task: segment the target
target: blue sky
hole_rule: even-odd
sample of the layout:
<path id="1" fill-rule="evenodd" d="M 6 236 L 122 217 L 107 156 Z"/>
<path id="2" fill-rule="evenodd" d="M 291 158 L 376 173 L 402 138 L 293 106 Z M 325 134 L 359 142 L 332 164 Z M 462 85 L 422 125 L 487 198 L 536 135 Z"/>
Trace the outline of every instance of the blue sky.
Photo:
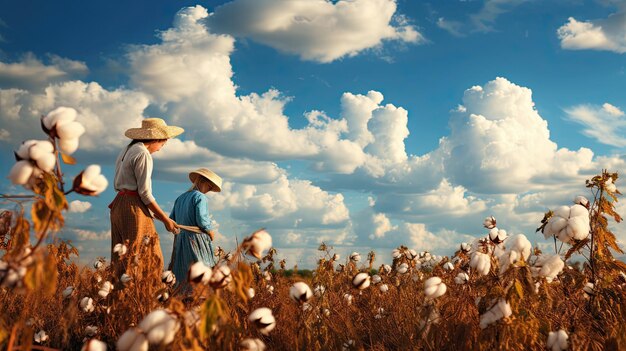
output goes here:
<path id="1" fill-rule="evenodd" d="M 237 0 L 198 2 L 16 2 L 0 4 L 0 171 L 7 174 L 12 164 L 12 152 L 22 140 L 44 137 L 37 129 L 39 116 L 59 106 L 75 107 L 87 130 L 75 155 L 80 165 L 63 168 L 69 177 L 91 163 L 102 164 L 104 174 L 112 180 L 114 156 L 126 144 L 122 130 L 139 124 L 142 117 L 160 116 L 188 131 L 155 155 L 154 191 L 158 202 L 168 211 L 176 197 L 188 187 L 186 173 L 196 167 L 207 166 L 223 176 L 227 184 L 222 195 L 209 195 L 214 220 L 219 224 L 218 244 L 232 249 L 235 239 L 261 226 L 268 227 L 276 245 L 291 265 L 310 266 L 317 260 L 315 249 L 322 239 L 344 254 L 375 249 L 383 260 L 397 244 L 448 255 L 462 242 L 484 234 L 482 219 L 494 213 L 502 229 L 527 235 L 534 244 L 546 242 L 533 232 L 546 209 L 571 202 L 575 195 L 587 195 L 583 180 L 604 167 L 620 172 L 624 167 L 624 116 L 626 9 L 619 1 L 548 1 L 501 0 L 428 2 L 380 0 L 326 1 Z M 72 239 L 81 249 L 83 262 L 108 252 L 108 202 L 115 196 L 111 186 L 98 198 L 70 198 L 92 204 L 85 212 L 68 214 L 68 229 L 58 236 Z M 172 239 L 158 223 L 165 257 L 169 255 Z M 0 185 L 1 193 L 24 192 L 4 179 Z"/>

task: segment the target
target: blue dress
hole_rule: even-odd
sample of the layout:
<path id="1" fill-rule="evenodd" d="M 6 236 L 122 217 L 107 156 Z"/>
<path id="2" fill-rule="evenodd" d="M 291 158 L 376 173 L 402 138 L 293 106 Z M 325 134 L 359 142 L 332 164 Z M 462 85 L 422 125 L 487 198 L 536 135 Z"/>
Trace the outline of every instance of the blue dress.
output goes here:
<path id="1" fill-rule="evenodd" d="M 183 284 L 182 291 L 189 292 L 190 288 L 188 285 L 187 278 L 189 267 L 197 261 L 201 261 L 208 266 L 212 267 L 216 264 L 211 240 L 208 234 L 199 234 L 181 229 L 179 234 L 175 236 L 171 260 L 169 268 L 176 276 L 176 285 Z M 197 190 L 193 190 L 184 193 L 176 199 L 170 218 L 180 225 L 196 226 L 205 231 L 212 230 L 212 226 L 208 208 L 208 199 L 204 194 Z"/>

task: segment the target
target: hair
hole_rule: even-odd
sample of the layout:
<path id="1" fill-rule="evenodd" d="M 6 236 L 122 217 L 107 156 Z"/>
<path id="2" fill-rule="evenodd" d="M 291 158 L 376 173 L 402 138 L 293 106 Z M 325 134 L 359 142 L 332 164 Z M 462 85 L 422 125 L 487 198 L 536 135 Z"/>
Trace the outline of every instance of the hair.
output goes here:
<path id="1" fill-rule="evenodd" d="M 188 191 L 199 190 L 199 184 L 203 183 L 207 183 L 211 185 L 211 188 L 208 190 L 210 191 L 214 189 L 215 185 L 210 181 L 203 177 L 197 177 Z"/>
<path id="2" fill-rule="evenodd" d="M 128 147 L 129 147 L 137 143 L 142 142 L 145 144 L 148 143 L 159 142 L 169 140 L 167 139 L 134 139 L 129 143 Z"/>

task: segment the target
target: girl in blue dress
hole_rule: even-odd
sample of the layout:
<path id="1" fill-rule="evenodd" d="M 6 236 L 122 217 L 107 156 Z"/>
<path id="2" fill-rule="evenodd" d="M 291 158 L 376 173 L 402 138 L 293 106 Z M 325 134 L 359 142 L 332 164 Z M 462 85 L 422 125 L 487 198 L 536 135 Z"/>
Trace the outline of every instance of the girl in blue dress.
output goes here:
<path id="1" fill-rule="evenodd" d="M 189 178 L 193 184 L 191 188 L 176 199 L 170 218 L 180 225 L 184 226 L 197 227 L 201 233 L 197 233 L 181 228 L 179 235 L 175 235 L 171 260 L 169 267 L 176 276 L 177 285 L 181 284 L 180 291 L 184 293 L 189 293 L 191 288 L 187 279 L 189 267 L 194 263 L 200 261 L 212 268 L 216 263 L 213 248 L 214 233 L 209 212 L 208 200 L 205 194 L 211 191 L 221 192 L 222 181 L 221 177 L 206 168 L 202 168 L 189 173 Z"/>

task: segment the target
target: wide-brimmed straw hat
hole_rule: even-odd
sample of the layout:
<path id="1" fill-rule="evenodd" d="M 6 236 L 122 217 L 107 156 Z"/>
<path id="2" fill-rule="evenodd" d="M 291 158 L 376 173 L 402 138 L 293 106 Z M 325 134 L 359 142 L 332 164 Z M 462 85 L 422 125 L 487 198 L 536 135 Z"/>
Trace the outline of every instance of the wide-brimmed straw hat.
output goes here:
<path id="1" fill-rule="evenodd" d="M 189 173 L 189 178 L 193 184 L 195 183 L 199 176 L 209 181 L 217 188 L 216 192 L 221 192 L 222 182 L 222 178 L 215 173 L 208 169 L 204 168 L 201 168 L 196 170 Z"/>
<path id="2" fill-rule="evenodd" d="M 183 133 L 185 129 L 175 126 L 168 126 L 162 118 L 147 118 L 143 120 L 141 128 L 131 128 L 125 131 L 125 135 L 126 137 L 137 140 L 164 139 L 168 139 L 173 138 Z"/>

